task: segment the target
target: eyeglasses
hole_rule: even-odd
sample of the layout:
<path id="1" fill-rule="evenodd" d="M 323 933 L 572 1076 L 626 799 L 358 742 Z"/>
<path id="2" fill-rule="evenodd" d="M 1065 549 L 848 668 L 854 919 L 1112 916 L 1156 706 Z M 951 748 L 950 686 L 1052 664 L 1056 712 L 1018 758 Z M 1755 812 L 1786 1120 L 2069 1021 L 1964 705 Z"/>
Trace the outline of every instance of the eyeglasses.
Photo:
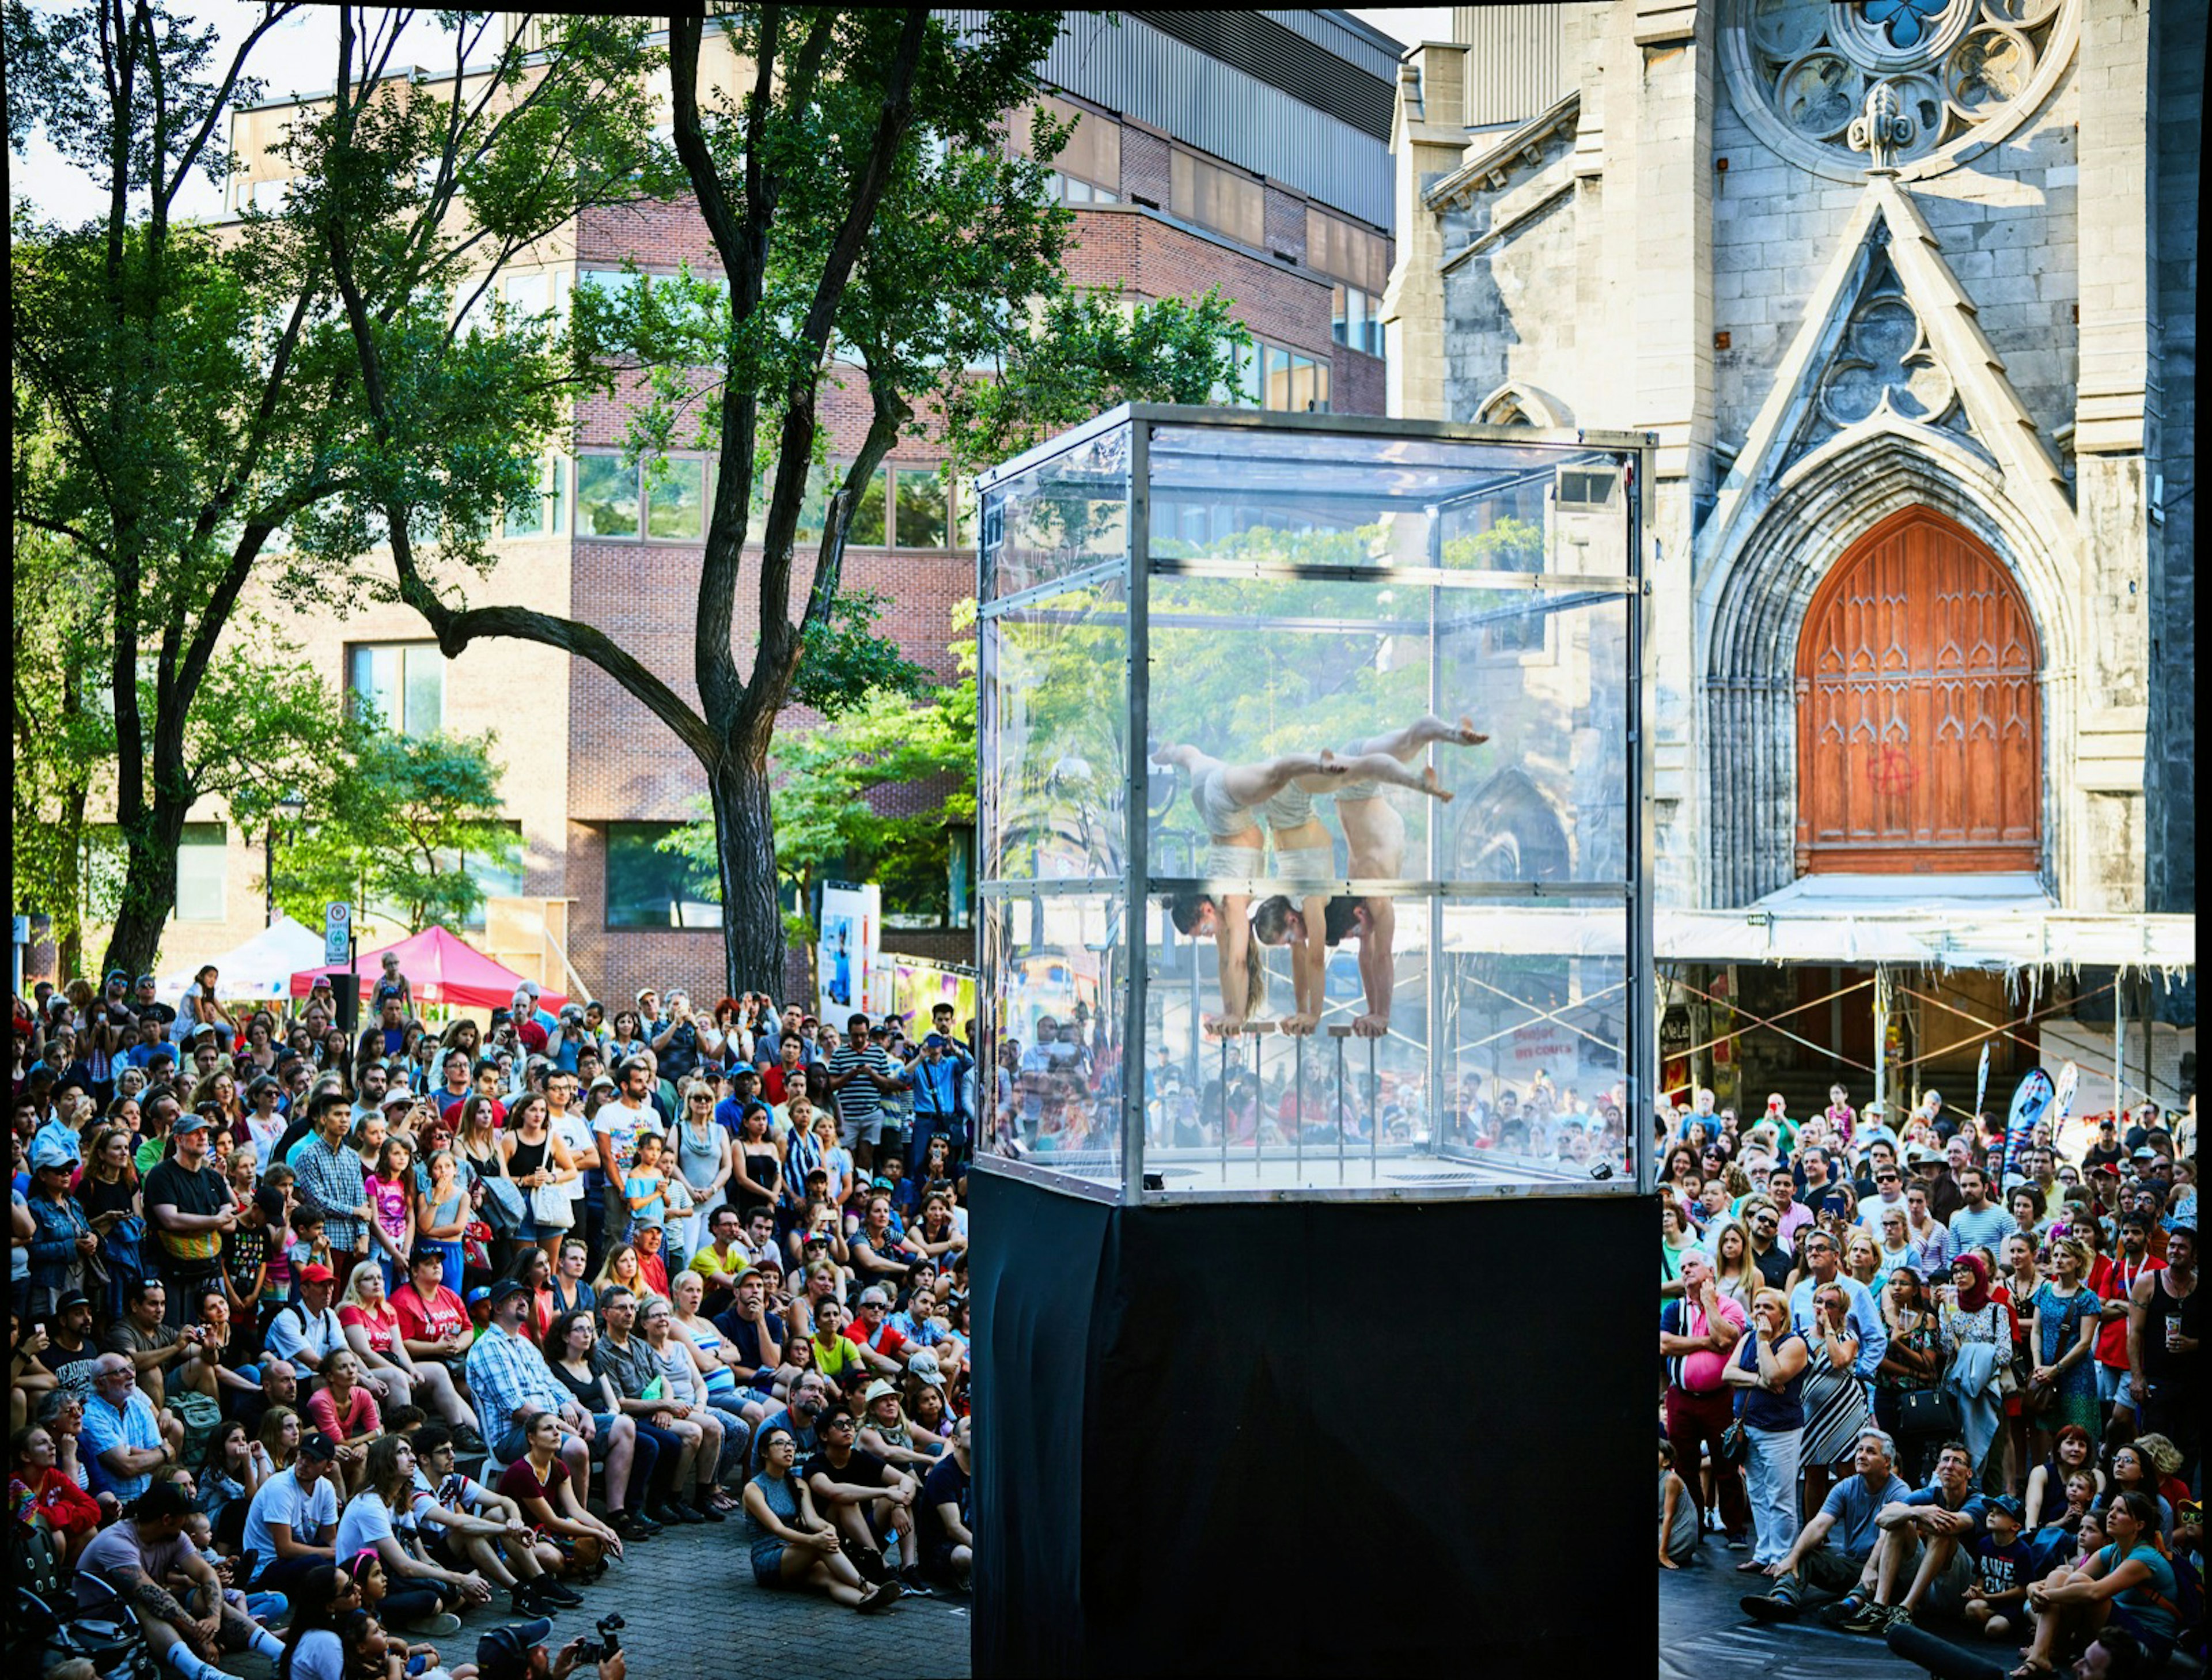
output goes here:
<path id="1" fill-rule="evenodd" d="M 825 1430 L 831 1429 L 845 1430 L 855 1427 L 854 1421 L 849 1416 L 841 1415 L 825 1420 L 819 1427 Z"/>

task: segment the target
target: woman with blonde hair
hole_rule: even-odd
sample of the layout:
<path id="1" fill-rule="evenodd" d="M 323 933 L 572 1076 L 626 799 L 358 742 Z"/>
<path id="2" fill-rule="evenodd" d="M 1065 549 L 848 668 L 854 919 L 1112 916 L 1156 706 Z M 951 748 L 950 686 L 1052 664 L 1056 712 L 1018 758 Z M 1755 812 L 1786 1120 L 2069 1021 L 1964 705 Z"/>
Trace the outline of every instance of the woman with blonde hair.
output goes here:
<path id="1" fill-rule="evenodd" d="M 1843 1268 L 1846 1274 L 1872 1292 L 1879 1288 L 1878 1280 L 1881 1269 L 1880 1251 L 1873 1237 L 1864 1231 L 1853 1231 L 1844 1244 Z"/>
<path id="2" fill-rule="evenodd" d="M 609 1246 L 599 1273 L 592 1279 L 592 1286 L 596 1294 L 603 1297 L 610 1287 L 620 1287 L 641 1298 L 650 1292 L 644 1279 L 635 1243 L 623 1239 Z"/>
<path id="3" fill-rule="evenodd" d="M 1798 1533 L 1797 1471 L 1806 1414 L 1800 1397 L 1811 1352 L 1804 1336 L 1793 1329 L 1788 1297 L 1779 1289 L 1762 1288 L 1755 1294 L 1748 1326 L 1723 1374 L 1725 1385 L 1745 1391 L 1739 1417 L 1747 1449 L 1745 1469 L 1756 1537 L 1753 1556 L 1737 1567 L 1746 1573 L 1783 1561 Z"/>
<path id="4" fill-rule="evenodd" d="M 1748 1312 L 1758 1289 L 1764 1282 L 1753 1257 L 1749 1233 L 1741 1220 L 1726 1216 L 1715 1223 L 1710 1235 L 1710 1246 L 1714 1260 L 1715 1279 L 1720 1295 L 1735 1301 Z"/>

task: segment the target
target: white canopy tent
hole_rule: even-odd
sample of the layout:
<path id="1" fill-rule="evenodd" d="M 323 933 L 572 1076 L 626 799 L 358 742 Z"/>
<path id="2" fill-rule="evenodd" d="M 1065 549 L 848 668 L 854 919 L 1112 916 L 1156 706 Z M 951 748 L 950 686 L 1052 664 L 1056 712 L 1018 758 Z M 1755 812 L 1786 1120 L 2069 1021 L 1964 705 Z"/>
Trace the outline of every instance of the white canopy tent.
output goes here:
<path id="1" fill-rule="evenodd" d="M 173 1003 L 181 997 L 199 969 L 212 962 L 218 970 L 217 994 L 223 999 L 281 999 L 288 996 L 293 972 L 321 963 L 325 951 L 323 936 L 279 912 L 272 923 L 261 933 L 228 953 L 202 959 L 185 970 L 159 979 L 156 995 Z"/>

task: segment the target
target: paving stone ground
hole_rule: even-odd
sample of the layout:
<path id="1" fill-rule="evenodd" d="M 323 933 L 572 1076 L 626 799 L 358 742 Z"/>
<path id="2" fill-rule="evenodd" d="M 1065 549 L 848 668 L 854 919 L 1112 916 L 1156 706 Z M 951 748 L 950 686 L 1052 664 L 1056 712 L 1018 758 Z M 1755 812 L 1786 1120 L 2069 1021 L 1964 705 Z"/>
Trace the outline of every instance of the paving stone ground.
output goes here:
<path id="1" fill-rule="evenodd" d="M 932 1677 L 964 1680 L 970 1671 L 969 1600 L 958 1597 L 908 1598 L 879 1615 L 860 1616 L 817 1595 L 769 1591 L 755 1584 L 747 1560 L 743 1519 L 735 1516 L 725 1525 L 671 1528 L 657 1538 L 633 1545 L 597 1584 L 580 1589 L 586 1606 L 557 1614 L 550 1648 L 591 1631 L 597 1617 L 618 1611 L 628 1624 L 621 1633 L 629 1680 L 777 1680 L 835 1671 L 867 1675 L 872 1680 Z M 471 1659 L 481 1633 L 507 1619 L 488 1606 L 465 1616 L 462 1634 L 438 1643 L 441 1656 L 452 1663 Z M 271 1680 L 271 1665 L 249 1653 L 225 1661 L 225 1671 L 251 1680 Z"/>

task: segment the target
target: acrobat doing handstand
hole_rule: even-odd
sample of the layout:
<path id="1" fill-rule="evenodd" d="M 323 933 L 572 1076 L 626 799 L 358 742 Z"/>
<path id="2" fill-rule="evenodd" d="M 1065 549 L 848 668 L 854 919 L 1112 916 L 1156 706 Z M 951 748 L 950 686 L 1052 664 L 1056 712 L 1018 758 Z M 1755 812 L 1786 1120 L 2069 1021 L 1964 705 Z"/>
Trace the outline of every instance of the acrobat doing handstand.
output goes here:
<path id="1" fill-rule="evenodd" d="M 1385 786 L 1397 786 L 1446 801 L 1451 798 L 1431 768 L 1412 769 L 1411 764 L 1431 741 L 1472 746 L 1487 740 L 1463 716 L 1455 726 L 1431 715 L 1392 732 L 1352 743 L 1341 752 L 1290 753 L 1251 764 L 1230 764 L 1184 744 L 1156 752 L 1153 762 L 1180 766 L 1192 776 L 1191 797 L 1209 836 L 1202 873 L 1216 880 L 1261 875 L 1265 845 L 1272 838 L 1279 879 L 1318 882 L 1334 878 L 1334 843 L 1313 813 L 1316 794 L 1334 795 L 1349 849 L 1352 877 L 1394 878 L 1403 865 L 1404 822 L 1381 794 Z M 1392 979 L 1390 946 L 1395 919 L 1388 898 L 1336 901 L 1351 907 L 1333 916 L 1332 902 L 1319 893 L 1267 900 L 1283 910 L 1255 941 L 1249 894 L 1192 892 L 1173 895 L 1166 901 L 1173 923 L 1186 937 L 1212 932 L 1218 951 L 1222 1012 L 1204 1024 L 1224 1037 L 1237 1034 L 1265 1002 L 1267 974 L 1257 943 L 1289 945 L 1295 998 L 1283 1030 L 1310 1034 L 1321 1019 L 1327 946 L 1358 928 L 1367 1011 L 1352 1024 L 1359 1035 L 1378 1037 L 1388 1029 Z M 1322 937 L 1334 922 L 1334 939 Z"/>

